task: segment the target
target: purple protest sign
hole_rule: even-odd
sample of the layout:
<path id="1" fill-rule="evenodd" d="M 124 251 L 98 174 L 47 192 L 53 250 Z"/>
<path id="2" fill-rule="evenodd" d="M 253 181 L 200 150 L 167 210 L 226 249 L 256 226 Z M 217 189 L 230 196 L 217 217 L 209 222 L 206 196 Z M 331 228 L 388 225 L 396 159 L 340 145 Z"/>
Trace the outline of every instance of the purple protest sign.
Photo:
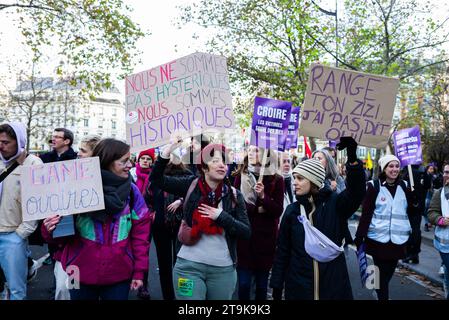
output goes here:
<path id="1" fill-rule="evenodd" d="M 288 134 L 285 140 L 285 146 L 284 150 L 287 150 L 291 148 L 297 148 L 298 144 L 298 133 L 299 121 L 300 107 L 292 107 L 290 118 L 290 122 L 288 128 Z"/>
<path id="2" fill-rule="evenodd" d="M 251 140 L 250 144 L 263 148 L 281 151 L 285 151 L 285 142 L 288 132 L 288 128 L 290 120 L 290 116 L 293 103 L 285 101 L 259 97 L 256 97 L 255 100 L 252 124 Z"/>
<path id="3" fill-rule="evenodd" d="M 422 150 L 420 138 L 420 130 L 419 126 L 416 126 L 412 128 L 407 128 L 402 130 L 396 131 L 393 136 L 394 140 L 394 145 L 396 156 L 400 159 L 402 167 L 409 165 L 418 164 L 422 164 Z"/>

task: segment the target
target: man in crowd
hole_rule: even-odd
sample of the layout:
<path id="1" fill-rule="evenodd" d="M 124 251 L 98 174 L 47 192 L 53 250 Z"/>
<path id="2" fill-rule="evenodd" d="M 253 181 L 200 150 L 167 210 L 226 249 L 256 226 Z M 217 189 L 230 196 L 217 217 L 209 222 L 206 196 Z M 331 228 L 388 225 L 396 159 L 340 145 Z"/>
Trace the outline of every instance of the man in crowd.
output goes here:
<path id="1" fill-rule="evenodd" d="M 37 221 L 22 222 L 21 192 L 20 183 L 21 170 L 20 165 L 33 165 L 42 164 L 42 161 L 36 156 L 26 154 L 26 128 L 22 123 L 14 122 L 0 125 L 0 172 L 2 172 L 0 176 L 0 266 L 3 271 L 9 288 L 11 300 L 22 300 L 26 298 L 27 294 L 27 280 L 28 268 L 27 261 L 29 254 L 27 242 L 27 238 L 37 228 Z"/>

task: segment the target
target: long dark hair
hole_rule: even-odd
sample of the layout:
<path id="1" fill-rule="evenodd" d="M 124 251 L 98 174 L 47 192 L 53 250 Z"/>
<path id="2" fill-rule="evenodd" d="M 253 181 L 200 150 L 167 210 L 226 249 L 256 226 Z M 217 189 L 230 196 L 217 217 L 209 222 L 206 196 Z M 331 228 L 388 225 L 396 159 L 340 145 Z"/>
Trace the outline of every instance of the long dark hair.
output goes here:
<path id="1" fill-rule="evenodd" d="M 93 151 L 92 157 L 98 156 L 100 159 L 100 165 L 101 169 L 105 170 L 109 170 L 109 168 L 114 161 L 119 159 L 130 151 L 130 146 L 122 141 L 111 138 L 106 138 L 97 143 Z"/>

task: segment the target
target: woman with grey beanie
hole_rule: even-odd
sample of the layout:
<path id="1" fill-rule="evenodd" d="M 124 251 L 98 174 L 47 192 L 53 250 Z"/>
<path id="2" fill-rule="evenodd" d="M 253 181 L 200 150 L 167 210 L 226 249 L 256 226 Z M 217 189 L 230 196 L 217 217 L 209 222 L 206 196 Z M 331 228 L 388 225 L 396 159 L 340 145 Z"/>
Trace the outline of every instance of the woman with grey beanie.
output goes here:
<path id="1" fill-rule="evenodd" d="M 316 159 L 303 160 L 293 171 L 295 194 L 298 201 L 289 205 L 281 222 L 270 285 L 273 289 L 273 296 L 275 300 L 280 299 L 285 285 L 285 300 L 327 300 L 352 299 L 352 291 L 342 247 L 342 243 L 346 221 L 359 208 L 365 193 L 365 179 L 362 162 L 356 156 L 357 143 L 350 137 L 342 137 L 337 146 L 339 150 L 347 149 L 348 156 L 347 169 L 347 189 L 338 194 L 324 185 L 325 175 L 325 170 L 320 161 Z"/>

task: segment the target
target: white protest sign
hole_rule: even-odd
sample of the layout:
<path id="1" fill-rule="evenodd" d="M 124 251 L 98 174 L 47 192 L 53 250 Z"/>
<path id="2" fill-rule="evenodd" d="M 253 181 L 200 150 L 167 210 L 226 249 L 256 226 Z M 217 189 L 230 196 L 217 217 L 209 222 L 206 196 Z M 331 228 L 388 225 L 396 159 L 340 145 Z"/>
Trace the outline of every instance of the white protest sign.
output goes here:
<path id="1" fill-rule="evenodd" d="M 56 215 L 69 215 L 105 209 L 104 202 L 102 182 L 99 159 L 98 157 L 93 157 L 31 166 L 23 166 L 21 174 L 21 197 L 23 221 L 39 220 Z"/>
<path id="2" fill-rule="evenodd" d="M 151 69 L 125 77 L 126 103 L 126 131 L 127 141 L 131 147 L 131 152 L 135 152 L 152 147 L 157 147 L 169 143 L 172 135 L 179 135 L 184 138 L 208 131 L 234 133 L 235 125 L 226 59 L 225 57 L 203 53 L 195 53 Z"/>
<path id="3" fill-rule="evenodd" d="M 378 148 L 382 148 L 387 145 L 399 84 L 398 79 L 330 67 L 314 63 L 311 67 L 302 112 L 302 116 L 299 131 L 300 135 L 308 136 L 337 141 L 343 136 L 351 136 L 361 145 Z"/>

